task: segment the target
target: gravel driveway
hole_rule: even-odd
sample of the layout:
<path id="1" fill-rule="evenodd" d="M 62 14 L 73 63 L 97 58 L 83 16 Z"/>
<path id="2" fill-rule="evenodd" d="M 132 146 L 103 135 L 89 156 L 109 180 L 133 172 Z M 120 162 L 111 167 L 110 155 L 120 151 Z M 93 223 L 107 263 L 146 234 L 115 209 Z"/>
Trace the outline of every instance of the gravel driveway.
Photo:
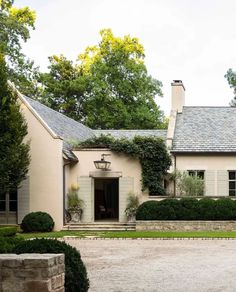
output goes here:
<path id="1" fill-rule="evenodd" d="M 203 292 L 236 291 L 236 240 L 162 240 L 158 239 L 152 240 L 104 240 L 100 239 L 94 240 L 89 240 L 71 239 L 66 242 L 79 249 L 83 260 L 86 264 L 90 280 L 90 291 L 133 291 L 160 291 Z"/>

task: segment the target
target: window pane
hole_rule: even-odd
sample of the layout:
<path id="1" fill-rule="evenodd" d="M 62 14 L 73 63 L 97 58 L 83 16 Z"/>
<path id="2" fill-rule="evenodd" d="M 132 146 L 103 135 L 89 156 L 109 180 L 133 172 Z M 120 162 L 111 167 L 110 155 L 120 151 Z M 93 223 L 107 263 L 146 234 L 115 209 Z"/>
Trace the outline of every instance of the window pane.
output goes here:
<path id="1" fill-rule="evenodd" d="M 229 179 L 232 180 L 236 179 L 236 172 L 234 171 L 229 171 Z"/>
<path id="2" fill-rule="evenodd" d="M 203 180 L 204 180 L 204 171 L 197 171 L 197 176 Z"/>
<path id="3" fill-rule="evenodd" d="M 229 181 L 229 189 L 234 190 L 235 190 L 235 181 Z"/>
<path id="4" fill-rule="evenodd" d="M 2 192 L 0 192 L 0 200 L 6 200 L 6 194 Z"/>
<path id="5" fill-rule="evenodd" d="M 9 204 L 9 211 L 17 211 L 17 201 L 10 201 Z"/>
<path id="6" fill-rule="evenodd" d="M 0 211 L 6 211 L 6 202 L 4 201 L 0 201 Z"/>
<path id="7" fill-rule="evenodd" d="M 188 170 L 188 174 L 191 176 L 195 176 L 196 175 L 195 171 L 190 170 L 189 172 Z"/>
<path id="8" fill-rule="evenodd" d="M 235 190 L 229 190 L 229 196 L 235 196 Z"/>
<path id="9" fill-rule="evenodd" d="M 17 190 L 12 190 L 14 191 L 10 191 L 9 194 L 9 200 L 17 200 Z"/>

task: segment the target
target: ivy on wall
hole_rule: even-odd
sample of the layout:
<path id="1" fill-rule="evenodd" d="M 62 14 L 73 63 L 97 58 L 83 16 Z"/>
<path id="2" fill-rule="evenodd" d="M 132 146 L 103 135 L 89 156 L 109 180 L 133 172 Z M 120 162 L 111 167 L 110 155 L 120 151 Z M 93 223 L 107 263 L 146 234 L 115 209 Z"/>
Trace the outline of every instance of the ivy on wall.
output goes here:
<path id="1" fill-rule="evenodd" d="M 165 143 L 161 138 L 153 137 L 146 137 L 136 136 L 131 140 L 126 138 L 116 139 L 111 136 L 107 135 L 101 135 L 101 136 L 88 139 L 76 145 L 77 147 L 82 148 L 107 148 L 113 151 L 118 153 L 122 153 L 135 158 L 138 158 L 140 162 L 142 170 L 142 190 L 148 190 L 150 195 L 166 195 L 165 190 L 163 186 L 163 178 L 169 168 L 171 164 L 171 160 L 170 156 L 167 151 Z"/>

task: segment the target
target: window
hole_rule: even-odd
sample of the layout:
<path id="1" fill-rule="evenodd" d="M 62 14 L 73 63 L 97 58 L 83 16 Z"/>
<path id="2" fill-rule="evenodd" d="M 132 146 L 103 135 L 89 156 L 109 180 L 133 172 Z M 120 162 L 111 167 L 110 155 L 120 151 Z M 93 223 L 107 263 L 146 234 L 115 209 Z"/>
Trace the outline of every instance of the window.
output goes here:
<path id="1" fill-rule="evenodd" d="M 229 180 L 229 196 L 236 196 L 236 171 L 230 171 L 228 172 Z"/>
<path id="2" fill-rule="evenodd" d="M 188 174 L 191 176 L 196 176 L 203 180 L 204 180 L 204 170 L 188 170 Z"/>

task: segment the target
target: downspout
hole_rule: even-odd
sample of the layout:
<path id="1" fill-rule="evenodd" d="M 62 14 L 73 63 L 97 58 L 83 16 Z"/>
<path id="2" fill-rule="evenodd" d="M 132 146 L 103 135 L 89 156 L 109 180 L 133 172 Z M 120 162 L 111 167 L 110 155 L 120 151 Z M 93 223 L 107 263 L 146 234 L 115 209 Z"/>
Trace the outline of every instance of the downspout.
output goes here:
<path id="1" fill-rule="evenodd" d="M 176 179 L 174 179 L 174 197 L 176 197 Z M 176 172 L 176 155 L 174 155 L 174 172 Z"/>
<path id="2" fill-rule="evenodd" d="M 63 226 L 64 226 L 66 222 L 65 221 L 65 204 L 66 188 L 66 173 L 65 175 L 66 166 L 70 164 L 70 162 L 66 162 L 68 163 L 64 163 L 63 166 Z"/>

